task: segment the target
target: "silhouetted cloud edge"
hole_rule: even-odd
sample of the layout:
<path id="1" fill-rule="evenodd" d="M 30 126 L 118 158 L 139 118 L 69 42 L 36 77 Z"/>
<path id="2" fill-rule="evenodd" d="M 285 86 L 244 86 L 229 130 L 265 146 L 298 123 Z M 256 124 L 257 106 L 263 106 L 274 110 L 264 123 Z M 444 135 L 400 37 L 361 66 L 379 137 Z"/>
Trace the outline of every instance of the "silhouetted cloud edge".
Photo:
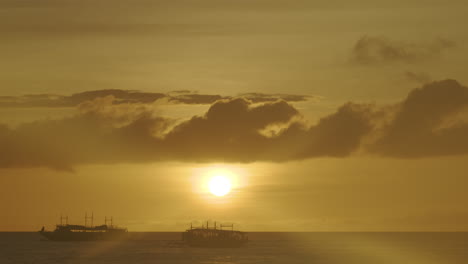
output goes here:
<path id="1" fill-rule="evenodd" d="M 45 120 L 22 124 L 13 129 L 0 125 L 0 144 L 3 154 L 0 160 L 0 167 L 9 168 L 44 166 L 57 169 L 70 170 L 81 164 L 133 162 L 181 161 L 200 162 L 253 162 L 262 161 L 281 162 L 307 159 L 317 157 L 347 157 L 356 153 L 396 158 L 417 158 L 468 154 L 468 88 L 453 80 L 444 80 L 427 84 L 411 91 L 405 99 L 391 106 L 378 106 L 370 104 L 346 103 L 311 126 L 306 123 L 298 110 L 284 99 L 271 102 L 257 103 L 245 98 L 233 98 L 216 100 L 203 116 L 195 116 L 183 122 L 158 116 L 149 109 L 113 103 L 114 97 L 102 97 L 80 104 L 80 114 L 59 120 Z"/>
<path id="2" fill-rule="evenodd" d="M 318 96 L 288 94 L 247 93 L 236 96 L 225 96 L 213 94 L 201 94 L 187 90 L 183 90 L 166 93 L 146 92 L 131 90 L 108 89 L 96 90 L 77 93 L 68 96 L 53 94 L 32 94 L 20 96 L 0 96 L 0 108 L 11 107 L 75 107 L 87 101 L 91 101 L 95 99 L 110 96 L 115 97 L 114 104 L 150 104 L 163 99 L 167 102 L 178 104 L 211 104 L 222 99 L 230 99 L 238 97 L 243 97 L 255 102 L 261 103 L 266 102 L 272 102 L 278 100 L 284 100 L 290 102 L 297 102 L 306 101 L 313 98 L 319 99 Z"/>

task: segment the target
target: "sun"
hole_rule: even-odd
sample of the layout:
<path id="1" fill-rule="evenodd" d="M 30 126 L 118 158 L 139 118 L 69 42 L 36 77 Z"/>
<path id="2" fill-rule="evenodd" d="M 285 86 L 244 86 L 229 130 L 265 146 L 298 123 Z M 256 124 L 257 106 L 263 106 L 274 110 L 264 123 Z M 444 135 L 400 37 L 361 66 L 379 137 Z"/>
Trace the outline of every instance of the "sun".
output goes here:
<path id="1" fill-rule="evenodd" d="M 208 186 L 211 193 L 217 196 L 224 196 L 230 192 L 232 186 L 231 182 L 228 178 L 224 176 L 219 175 L 212 177 L 209 181 Z"/>
<path id="2" fill-rule="evenodd" d="M 247 175 L 248 177 L 247 171 L 243 168 L 235 165 L 213 164 L 208 166 L 195 167 L 191 178 L 192 186 L 192 191 L 205 199 L 206 198 L 208 202 L 222 203 L 227 201 L 231 202 L 240 198 L 239 194 L 243 194 L 243 188 L 248 186 Z M 231 197 L 228 200 L 227 197 Z"/>

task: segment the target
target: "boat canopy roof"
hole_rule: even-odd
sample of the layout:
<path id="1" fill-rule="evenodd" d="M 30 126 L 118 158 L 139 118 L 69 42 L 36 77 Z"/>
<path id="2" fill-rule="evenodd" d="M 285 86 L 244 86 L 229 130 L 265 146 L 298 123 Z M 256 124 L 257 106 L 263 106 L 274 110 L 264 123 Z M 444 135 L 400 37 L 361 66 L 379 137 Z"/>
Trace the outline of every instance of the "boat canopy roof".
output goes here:
<path id="1" fill-rule="evenodd" d="M 119 228 L 111 227 L 110 227 L 106 225 L 94 226 L 92 227 L 80 225 L 71 225 L 65 224 L 67 225 L 57 225 L 57 230 L 71 230 L 90 231 L 104 231 L 110 229 L 117 229 Z"/>

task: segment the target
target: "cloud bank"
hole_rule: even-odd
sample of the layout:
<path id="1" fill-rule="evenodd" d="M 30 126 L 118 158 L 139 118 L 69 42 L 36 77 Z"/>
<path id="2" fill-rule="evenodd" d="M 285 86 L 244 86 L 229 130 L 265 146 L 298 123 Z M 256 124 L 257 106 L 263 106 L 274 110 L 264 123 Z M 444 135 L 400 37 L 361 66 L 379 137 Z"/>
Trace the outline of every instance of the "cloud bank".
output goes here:
<path id="1" fill-rule="evenodd" d="M 419 157 L 449 155 L 464 154 L 468 154 L 468 88 L 460 85 L 459 83 L 453 80 L 446 80 L 431 83 L 426 85 L 421 88 L 413 90 L 401 104 L 393 120 L 382 129 L 383 136 L 375 142 L 370 151 L 388 156 L 399 157 Z"/>
<path id="2" fill-rule="evenodd" d="M 444 80 L 431 83 L 414 90 L 402 101 L 390 106 L 378 106 L 366 104 L 346 103 L 334 112 L 322 118 L 315 125 L 307 125 L 297 108 L 284 100 L 260 103 L 244 98 L 221 99 L 214 102 L 203 116 L 195 116 L 185 121 L 172 120 L 158 116 L 149 108 L 133 104 L 115 104 L 112 95 L 79 104 L 80 114 L 59 120 L 39 121 L 23 124 L 14 129 L 0 125 L 0 142 L 1 150 L 0 167 L 33 167 L 42 166 L 70 171 L 76 165 L 98 163 L 177 161 L 206 162 L 246 162 L 267 161 L 280 162 L 318 157 L 345 157 L 355 154 L 407 158 L 468 154 L 468 88 L 453 80 Z"/>
<path id="3" fill-rule="evenodd" d="M 102 90 L 86 91 L 68 96 L 51 94 L 38 94 L 19 96 L 0 96 L 0 107 L 75 107 L 85 102 L 109 96 L 115 97 L 114 104 L 150 104 L 162 99 L 172 103 L 187 104 L 211 104 L 222 99 L 230 99 L 238 97 L 243 97 L 257 103 L 268 102 L 272 102 L 281 99 L 290 102 L 295 102 L 306 101 L 312 98 L 319 98 L 315 96 L 284 94 L 272 94 L 256 93 L 242 94 L 238 96 L 226 96 L 207 94 L 200 94 L 187 90 L 176 91 L 168 93 L 161 93 L 145 92 L 130 90 L 108 89 Z"/>

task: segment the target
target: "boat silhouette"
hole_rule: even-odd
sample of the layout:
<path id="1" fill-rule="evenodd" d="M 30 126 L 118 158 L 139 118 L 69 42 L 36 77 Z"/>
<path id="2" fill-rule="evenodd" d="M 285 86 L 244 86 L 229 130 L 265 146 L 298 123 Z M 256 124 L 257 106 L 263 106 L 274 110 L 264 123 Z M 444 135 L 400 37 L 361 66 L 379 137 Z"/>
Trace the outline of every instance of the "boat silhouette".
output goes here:
<path id="1" fill-rule="evenodd" d="M 182 235 L 182 240 L 188 245 L 192 247 L 240 247 L 244 245 L 248 242 L 248 237 L 246 233 L 234 229 L 233 224 L 229 225 L 220 225 L 219 229 L 215 221 L 214 226 L 210 227 L 207 222 L 205 226 L 194 228 L 191 223 L 190 229 L 187 229 Z M 231 229 L 222 229 L 227 227 Z"/>
<path id="2" fill-rule="evenodd" d="M 57 224 L 54 231 L 46 231 L 44 227 L 39 231 L 41 235 L 49 240 L 54 241 L 86 241 L 109 240 L 115 240 L 124 239 L 127 237 L 128 233 L 127 229 L 119 227 L 113 225 L 113 218 L 107 219 L 109 218 L 105 217 L 104 224 L 97 226 L 93 226 L 93 219 L 94 221 L 93 213 L 89 218 L 86 213 L 85 218 L 85 225 L 74 225 L 68 224 L 68 217 L 60 217 L 60 224 Z M 86 225 L 88 220 L 91 220 L 91 226 Z M 62 221 L 65 220 L 65 223 Z"/>

